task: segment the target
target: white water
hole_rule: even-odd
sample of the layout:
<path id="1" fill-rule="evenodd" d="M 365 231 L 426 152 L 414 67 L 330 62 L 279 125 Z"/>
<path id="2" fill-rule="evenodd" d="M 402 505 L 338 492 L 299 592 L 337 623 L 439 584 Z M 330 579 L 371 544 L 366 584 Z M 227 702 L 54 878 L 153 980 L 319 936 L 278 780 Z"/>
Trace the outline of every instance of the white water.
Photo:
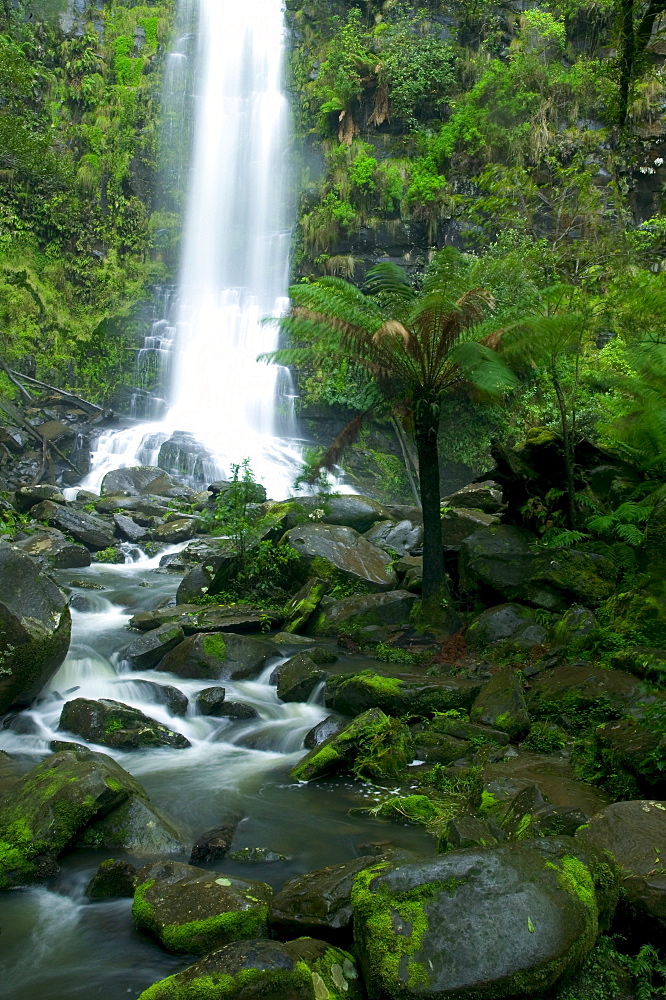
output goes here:
<path id="1" fill-rule="evenodd" d="M 183 250 L 174 320 L 157 322 L 146 347 L 157 352 L 163 364 L 171 351 L 168 410 L 161 420 L 100 436 L 85 487 L 98 488 L 104 473 L 118 467 L 158 463 L 159 447 L 175 433 L 189 435 L 199 443 L 199 473 L 210 480 L 229 476 L 231 465 L 249 458 L 253 472 L 275 499 L 288 495 L 300 464 L 288 371 L 255 359 L 277 347 L 276 327 L 260 323 L 264 317 L 279 315 L 286 307 L 291 214 L 288 168 L 288 106 L 281 87 L 285 27 L 280 0 L 199 0 L 199 19 L 194 134 Z M 180 39 L 169 58 L 166 86 L 182 95 L 186 59 Z M 181 16 L 192 1 L 181 0 Z"/>

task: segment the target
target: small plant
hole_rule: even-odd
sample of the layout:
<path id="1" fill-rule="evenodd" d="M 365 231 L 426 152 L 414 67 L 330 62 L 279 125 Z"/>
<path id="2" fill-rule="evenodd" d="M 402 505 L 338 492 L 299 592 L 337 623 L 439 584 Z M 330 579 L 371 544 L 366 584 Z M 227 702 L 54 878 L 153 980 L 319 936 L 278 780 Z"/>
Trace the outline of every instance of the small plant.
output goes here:
<path id="1" fill-rule="evenodd" d="M 530 732 L 522 744 L 524 748 L 540 754 L 550 754 L 559 751 L 567 744 L 567 733 L 559 727 L 547 722 L 534 722 L 531 727 Z"/>
<path id="2" fill-rule="evenodd" d="M 114 546 L 110 546 L 95 553 L 93 557 L 95 562 L 106 564 L 120 564 L 125 562 L 124 554 L 119 549 Z"/>

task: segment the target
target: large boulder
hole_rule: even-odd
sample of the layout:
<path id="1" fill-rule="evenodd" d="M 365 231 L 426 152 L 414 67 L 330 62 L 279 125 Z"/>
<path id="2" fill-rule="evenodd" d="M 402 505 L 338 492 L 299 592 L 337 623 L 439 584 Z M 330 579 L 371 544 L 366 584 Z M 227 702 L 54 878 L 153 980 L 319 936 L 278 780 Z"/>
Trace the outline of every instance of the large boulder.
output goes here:
<path id="1" fill-rule="evenodd" d="M 442 542 L 445 550 L 452 552 L 459 551 L 463 541 L 470 536 L 498 522 L 499 516 L 484 511 L 466 507 L 460 508 L 449 507 L 444 510 L 441 521 Z"/>
<path id="2" fill-rule="evenodd" d="M 155 984 L 139 996 L 139 1000 L 237 1000 L 335 1000 L 343 997 L 347 1000 L 361 1000 L 362 992 L 353 958 L 348 953 L 319 940 L 302 938 L 284 944 L 276 941 L 250 940 L 229 944 L 213 952 L 183 971 Z"/>
<path id="3" fill-rule="evenodd" d="M 299 526 L 288 531 L 284 537 L 284 543 L 290 545 L 301 557 L 304 573 L 317 575 L 324 579 L 341 579 L 364 585 L 370 591 L 393 590 L 397 583 L 397 577 L 391 565 L 391 557 L 384 551 L 373 545 L 355 530 L 346 526 L 314 523 Z"/>
<path id="4" fill-rule="evenodd" d="M 107 473 L 102 480 L 101 487 L 101 497 L 121 495 L 130 496 L 150 495 L 170 497 L 190 496 L 193 491 L 179 483 L 160 468 L 147 466 L 137 466 L 139 467 L 123 468 Z"/>
<path id="5" fill-rule="evenodd" d="M 666 803 L 652 800 L 633 800 L 613 803 L 591 818 L 588 823 L 577 831 L 576 838 L 581 842 L 606 851 L 610 851 L 624 871 L 622 884 L 623 896 L 631 903 L 658 920 L 663 924 L 666 920 L 666 873 L 662 858 L 666 849 Z"/>
<path id="6" fill-rule="evenodd" d="M 312 694 L 328 677 L 328 673 L 320 668 L 310 657 L 307 652 L 301 652 L 291 657 L 282 664 L 276 668 L 271 678 L 277 684 L 277 694 L 279 699 L 286 702 L 305 702 Z"/>
<path id="7" fill-rule="evenodd" d="M 414 523 L 406 518 L 396 523 L 391 520 L 376 522 L 364 535 L 369 542 L 393 555 L 402 556 L 408 555 L 414 549 L 420 548 L 423 540 L 423 527 L 421 523 Z"/>
<path id="8" fill-rule="evenodd" d="M 508 644 L 513 648 L 519 650 L 528 650 L 545 642 L 548 636 L 547 629 L 535 621 L 535 610 L 518 604 L 506 603 L 485 610 L 472 621 L 465 632 L 467 644 L 479 650 L 494 643 Z"/>
<path id="9" fill-rule="evenodd" d="M 56 859 L 86 826 L 121 805 L 134 795 L 146 800 L 145 793 L 137 781 L 107 755 L 81 750 L 65 750 L 54 754 L 32 769 L 0 801 L 0 889 L 28 883 L 37 878 L 52 876 L 56 870 Z"/>
<path id="10" fill-rule="evenodd" d="M 185 604 L 171 607 L 139 612 L 132 617 L 129 622 L 130 627 L 143 631 L 152 630 L 164 624 L 178 624 L 186 635 L 204 632 L 248 632 L 259 631 L 274 618 L 259 608 L 249 605 L 233 605 L 229 606 Z"/>
<path id="11" fill-rule="evenodd" d="M 312 634 L 335 635 L 347 631 L 373 625 L 377 625 L 397 628 L 404 624 L 409 623 L 411 611 L 417 596 L 404 590 L 392 590 L 381 593 L 354 596 L 334 601 L 327 602 L 311 620 L 306 630 Z"/>
<path id="12" fill-rule="evenodd" d="M 270 903 L 268 917 L 269 924 L 276 936 L 287 938 L 313 934 L 330 940 L 341 941 L 351 935 L 352 908 L 351 893 L 355 875 L 376 863 L 377 859 L 370 856 L 363 856 L 346 862 L 329 866 L 297 876 L 286 882 Z"/>
<path id="13" fill-rule="evenodd" d="M 424 715 L 462 708 L 469 709 L 483 682 L 459 677 L 432 677 L 416 675 L 382 676 L 370 670 L 365 670 L 355 674 L 334 676 L 327 681 L 324 702 L 327 707 L 346 715 L 356 715 L 375 706 L 390 715 Z"/>
<path id="14" fill-rule="evenodd" d="M 327 589 L 327 582 L 316 577 L 310 577 L 285 606 L 285 622 L 282 630 L 287 633 L 297 633 L 306 627 L 317 609 Z"/>
<path id="15" fill-rule="evenodd" d="M 281 502 L 267 504 L 263 511 L 279 518 L 285 530 L 313 521 L 318 523 L 347 526 L 360 533 L 365 532 L 378 522 L 393 518 L 389 510 L 379 502 L 364 496 L 347 495 L 333 496 L 318 496 L 291 498 Z"/>
<path id="16" fill-rule="evenodd" d="M 267 911 L 273 890 L 265 883 L 226 876 L 217 871 L 207 871 L 177 862 L 163 862 L 143 867 L 137 874 L 132 913 L 138 927 L 154 936 L 166 950 L 177 953 L 201 955 L 230 942 L 267 936 Z"/>
<path id="17" fill-rule="evenodd" d="M 79 736 L 94 743 L 117 749 L 131 749 L 157 747 L 167 747 L 182 749 L 189 747 L 190 743 L 185 736 L 172 730 L 133 707 L 108 699 L 97 700 L 78 698 L 64 704 L 60 717 L 59 728 Z"/>
<path id="18" fill-rule="evenodd" d="M 24 707 L 30 704 L 54 674 L 65 658 L 69 647 L 71 627 L 71 618 L 65 595 L 31 558 L 0 540 L 0 714 L 14 706 Z"/>
<path id="19" fill-rule="evenodd" d="M 514 670 L 509 667 L 502 667 L 482 687 L 470 710 L 470 719 L 474 722 L 497 728 L 504 731 L 513 739 L 525 735 L 529 727 L 529 716 L 522 688 Z"/>
<path id="20" fill-rule="evenodd" d="M 259 672 L 271 657 L 281 655 L 278 647 L 266 640 L 261 640 L 250 636 L 226 633 L 201 633 L 190 636 L 180 643 L 161 660 L 156 668 L 158 672 L 169 672 L 181 677 L 208 680 L 238 680 L 247 678 Z"/>
<path id="21" fill-rule="evenodd" d="M 48 484 L 41 484 L 21 487 L 14 492 L 14 505 L 17 511 L 21 513 L 26 513 L 33 507 L 45 500 L 51 500 L 52 502 L 64 504 L 66 500 L 60 488 L 56 486 Z"/>
<path id="22" fill-rule="evenodd" d="M 88 826 L 78 841 L 78 846 L 109 850 L 124 850 L 136 855 L 145 855 L 182 854 L 187 850 L 183 837 L 165 817 L 143 796 L 132 795 L 122 804 Z"/>
<path id="23" fill-rule="evenodd" d="M 570 602 L 596 603 L 609 597 L 614 593 L 617 569 L 611 561 L 600 555 L 563 548 L 540 551 L 535 548 L 536 537 L 521 528 L 499 524 L 490 526 L 465 538 L 461 545 L 459 564 L 462 588 L 469 593 L 477 593 L 484 597 L 525 602 L 554 611 L 562 609 Z"/>
<path id="24" fill-rule="evenodd" d="M 376 780 L 395 779 L 401 776 L 413 757 L 413 746 L 409 731 L 405 725 L 387 716 L 378 708 L 371 708 L 307 753 L 290 772 L 292 779 L 300 781 L 308 781 L 342 772 L 352 773 L 359 777 L 368 777 Z"/>
<path id="25" fill-rule="evenodd" d="M 91 563 L 90 551 L 83 545 L 69 541 L 58 529 L 46 529 L 34 533 L 26 539 L 13 543 L 15 547 L 26 553 L 38 562 L 44 569 L 62 569 L 88 567 Z"/>
<path id="26" fill-rule="evenodd" d="M 609 670 L 580 662 L 560 666 L 540 674 L 532 681 L 527 698 L 529 710 L 537 712 L 548 703 L 555 703 L 561 710 L 563 716 L 597 706 L 600 701 L 606 703 L 611 711 L 617 714 L 624 714 L 646 699 L 644 689 L 639 679 L 623 671 Z"/>
<path id="27" fill-rule="evenodd" d="M 618 877 L 613 865 L 603 854 L 563 837 L 448 853 L 433 860 L 403 864 L 382 863 L 357 874 L 352 893 L 355 944 L 370 1000 L 489 1000 L 540 995 L 585 956 L 593 946 L 600 929 L 607 927 L 618 897 Z"/>
<path id="28" fill-rule="evenodd" d="M 116 541 L 113 525 L 97 516 L 82 510 L 76 510 L 71 507 L 45 500 L 32 509 L 31 514 L 34 518 L 56 528 L 69 535 L 92 551 L 97 551 L 113 546 Z"/>
<path id="29" fill-rule="evenodd" d="M 442 506 L 459 509 L 470 508 L 492 514 L 500 514 L 505 506 L 499 484 L 491 480 L 486 480 L 481 482 L 472 483 L 442 498 Z"/>

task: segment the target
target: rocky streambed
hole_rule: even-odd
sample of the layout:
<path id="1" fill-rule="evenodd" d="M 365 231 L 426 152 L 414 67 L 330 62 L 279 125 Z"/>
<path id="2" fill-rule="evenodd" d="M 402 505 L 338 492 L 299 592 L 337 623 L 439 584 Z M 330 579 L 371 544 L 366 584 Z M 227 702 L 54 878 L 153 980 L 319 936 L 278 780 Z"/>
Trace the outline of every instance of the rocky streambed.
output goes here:
<path id="1" fill-rule="evenodd" d="M 592 979 L 616 1000 L 633 995 L 632 969 L 608 948 L 617 933 L 636 946 L 659 937 L 666 908 L 666 884 L 659 856 L 666 829 L 658 728 L 650 722 L 660 702 L 657 647 L 625 650 L 613 663 L 594 654 L 600 610 L 617 598 L 617 569 L 607 554 L 564 549 L 544 554 L 523 529 L 512 526 L 497 482 L 476 484 L 446 499 L 442 539 L 459 591 L 477 605 L 460 634 L 447 638 L 416 628 L 421 539 L 418 509 L 386 506 L 358 497 L 303 498 L 277 505 L 253 497 L 269 540 L 291 550 L 292 596 L 284 605 L 223 600 L 235 565 L 229 539 L 207 533 L 206 512 L 225 483 L 197 495 L 155 468 L 112 472 L 98 497 L 81 492 L 70 501 L 54 486 L 22 487 L 10 500 L 20 528 L 0 543 L 0 701 L 5 713 L 0 731 L 0 994 L 17 999 L 68 997 L 277 1000 L 548 997 L 588 1000 Z"/>

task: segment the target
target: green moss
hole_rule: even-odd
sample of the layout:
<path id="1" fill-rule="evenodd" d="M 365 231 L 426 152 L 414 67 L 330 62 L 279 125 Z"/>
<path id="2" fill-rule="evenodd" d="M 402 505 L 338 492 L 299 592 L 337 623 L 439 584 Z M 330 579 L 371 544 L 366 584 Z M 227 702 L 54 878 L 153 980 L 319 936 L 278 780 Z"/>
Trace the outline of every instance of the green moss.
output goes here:
<path id="1" fill-rule="evenodd" d="M 558 880 L 562 888 L 577 898 L 589 909 L 593 909 L 596 917 L 596 898 L 593 878 L 587 866 L 575 856 L 567 855 L 563 857 L 561 867 L 551 862 L 546 862 L 546 867 L 555 870 L 558 874 Z"/>
<path id="2" fill-rule="evenodd" d="M 140 994 L 139 1000 L 211 1000 L 215 998 L 220 1000 L 231 993 L 235 985 L 234 977 L 223 975 L 202 975 L 185 981 L 177 974 L 156 983 Z"/>
<path id="3" fill-rule="evenodd" d="M 239 910 L 215 915 L 205 919 L 164 926 L 159 933 L 160 940 L 169 951 L 185 954 L 203 954 L 221 945 L 236 941 L 264 937 L 267 932 L 267 905 L 245 910 Z"/>
<path id="4" fill-rule="evenodd" d="M 226 645 L 223 637 L 219 634 L 205 634 L 201 643 L 204 654 L 215 658 L 221 661 L 226 660 Z"/>
<path id="5" fill-rule="evenodd" d="M 154 916 L 152 907 L 145 898 L 146 893 L 155 882 L 155 879 L 150 879 L 138 886 L 135 890 L 132 908 L 132 914 L 134 919 L 141 928 L 152 929 L 154 922 Z"/>

